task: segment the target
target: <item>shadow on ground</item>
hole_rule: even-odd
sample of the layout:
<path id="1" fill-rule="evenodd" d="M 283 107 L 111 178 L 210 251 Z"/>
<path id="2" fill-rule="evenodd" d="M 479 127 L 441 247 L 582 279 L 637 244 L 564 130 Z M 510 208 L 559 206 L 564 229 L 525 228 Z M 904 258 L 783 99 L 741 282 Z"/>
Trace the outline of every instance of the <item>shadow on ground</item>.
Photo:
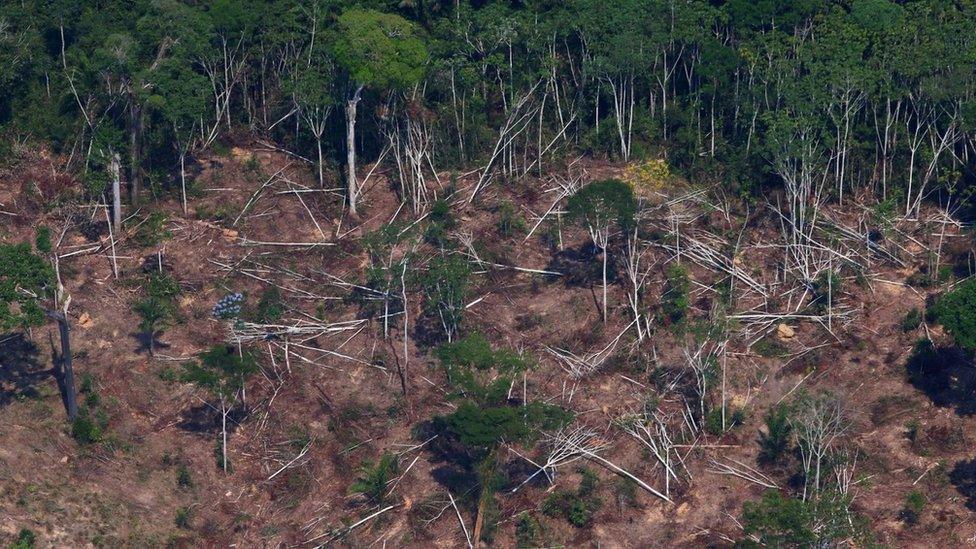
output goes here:
<path id="1" fill-rule="evenodd" d="M 17 333 L 0 335 L 0 406 L 5 406 L 13 400 L 21 398 L 31 398 L 38 395 L 37 385 L 46 378 L 53 375 L 54 371 L 49 368 L 45 368 L 38 359 L 38 349 L 36 345 L 25 338 L 23 334 Z"/>
<path id="2" fill-rule="evenodd" d="M 906 364 L 906 371 L 909 383 L 929 397 L 936 406 L 947 408 L 954 408 L 959 415 L 976 415 L 976 369 L 967 353 L 956 347 L 935 347 L 928 339 L 917 343 L 913 353 Z"/>

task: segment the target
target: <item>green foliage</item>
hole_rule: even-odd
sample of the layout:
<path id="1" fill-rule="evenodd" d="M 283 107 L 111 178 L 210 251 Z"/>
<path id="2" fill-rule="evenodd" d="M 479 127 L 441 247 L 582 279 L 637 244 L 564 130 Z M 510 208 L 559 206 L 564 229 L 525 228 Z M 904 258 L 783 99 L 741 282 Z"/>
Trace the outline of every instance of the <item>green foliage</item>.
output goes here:
<path id="1" fill-rule="evenodd" d="M 428 225 L 424 235 L 425 242 L 442 249 L 449 247 L 450 242 L 448 234 L 456 226 L 456 222 L 451 211 L 449 203 L 444 199 L 438 199 L 432 204 L 431 209 L 428 215 Z"/>
<path id="2" fill-rule="evenodd" d="M 468 296 L 469 278 L 472 272 L 470 264 L 461 257 L 452 255 L 435 257 L 428 263 L 427 272 L 422 275 L 421 284 L 426 295 L 426 307 L 428 314 L 439 319 L 441 326 L 449 342 L 459 333 Z"/>
<path id="3" fill-rule="evenodd" d="M 36 230 L 35 243 L 37 250 L 42 253 L 50 253 L 54 247 L 51 239 L 51 231 L 49 227 L 43 226 L 39 226 Z"/>
<path id="4" fill-rule="evenodd" d="M 148 347 L 151 354 L 154 350 L 155 339 L 158 332 L 174 320 L 177 314 L 176 298 L 180 292 L 179 283 L 170 275 L 162 271 L 152 271 L 144 283 L 145 297 L 134 304 L 133 309 L 141 318 L 139 329 L 148 337 Z"/>
<path id="5" fill-rule="evenodd" d="M 540 538 L 542 534 L 542 528 L 538 521 L 531 515 L 527 512 L 522 512 L 516 518 L 516 547 L 519 549 L 531 549 L 542 545 Z"/>
<path id="6" fill-rule="evenodd" d="M 225 345 L 217 345 L 200 354 L 197 361 L 193 361 L 183 364 L 182 381 L 191 383 L 209 392 L 221 401 L 226 401 L 234 399 L 246 381 L 248 377 L 258 371 L 257 363 L 249 351 L 238 352 L 236 348 Z"/>
<path id="7" fill-rule="evenodd" d="M 414 25 L 402 17 L 373 10 L 349 9 L 341 14 L 337 21 L 338 36 L 333 45 L 333 54 L 337 63 L 349 74 L 350 80 L 356 84 L 383 89 L 394 88 L 406 88 L 421 80 L 428 55 L 425 45 L 420 39 Z"/>
<path id="8" fill-rule="evenodd" d="M 661 303 L 662 313 L 666 322 L 675 325 L 682 325 L 687 319 L 690 304 L 690 280 L 687 269 L 683 265 L 676 263 L 672 263 L 667 267 L 665 285 Z"/>
<path id="9" fill-rule="evenodd" d="M 745 420 L 745 413 L 742 409 L 736 408 L 727 408 L 726 413 L 726 429 L 723 429 L 722 422 L 722 412 L 721 407 L 715 407 L 708 411 L 705 418 L 705 430 L 710 434 L 718 436 L 724 434 L 725 430 L 730 430 L 742 424 Z"/>
<path id="10" fill-rule="evenodd" d="M 188 467 L 184 464 L 180 464 L 177 469 L 176 476 L 177 486 L 181 489 L 191 489 L 194 484 L 192 479 L 192 475 Z"/>
<path id="11" fill-rule="evenodd" d="M 618 179 L 608 179 L 589 184 L 570 197 L 567 203 L 567 216 L 570 221 L 580 224 L 592 230 L 606 230 L 615 223 L 625 232 L 631 228 L 635 220 L 637 204 L 630 186 Z"/>
<path id="12" fill-rule="evenodd" d="M 41 302 L 53 294 L 55 279 L 54 270 L 47 261 L 33 253 L 29 244 L 23 243 L 14 245 L 0 244 L 0 330 L 7 330 L 22 327 L 36 326 L 45 322 L 45 313 Z"/>
<path id="13" fill-rule="evenodd" d="M 263 323 L 273 323 L 279 320 L 284 313 L 285 309 L 280 290 L 274 286 L 269 286 L 263 292 L 254 310 L 253 317 L 256 322 Z"/>
<path id="14" fill-rule="evenodd" d="M 170 237 L 171 233 L 164 227 L 168 217 L 161 211 L 157 210 L 152 212 L 145 218 L 141 220 L 133 220 L 137 224 L 131 239 L 141 247 L 149 247 L 156 246 L 165 239 Z"/>
<path id="15" fill-rule="evenodd" d="M 910 332 L 918 328 L 921 324 L 923 320 L 923 316 L 918 308 L 913 308 L 905 315 L 900 324 L 901 330 L 904 332 Z"/>
<path id="16" fill-rule="evenodd" d="M 35 546 L 37 537 L 33 531 L 27 528 L 22 528 L 14 541 L 9 547 L 9 549 L 33 549 Z"/>
<path id="17" fill-rule="evenodd" d="M 364 461 L 359 469 L 359 475 L 355 481 L 350 487 L 350 492 L 364 495 L 369 502 L 374 505 L 382 505 L 388 490 L 387 484 L 396 473 L 398 468 L 398 457 L 394 454 L 385 452 L 377 463 Z"/>
<path id="18" fill-rule="evenodd" d="M 72 424 L 72 437 L 80 444 L 86 445 L 100 442 L 103 438 L 103 427 L 98 420 L 86 407 L 81 407 L 76 418 Z"/>
<path id="19" fill-rule="evenodd" d="M 498 208 L 497 215 L 498 215 L 497 226 L 498 233 L 503 237 L 508 238 L 525 231 L 526 227 L 525 221 L 519 214 L 514 205 L 506 201 L 501 204 Z"/>
<path id="20" fill-rule="evenodd" d="M 746 502 L 743 506 L 743 514 L 742 523 L 745 534 L 757 536 L 763 546 L 778 547 L 825 547 L 844 539 L 862 536 L 862 521 L 849 511 L 850 498 L 834 493 L 825 493 L 818 499 L 803 500 L 783 497 L 777 490 L 766 490 L 759 502 Z"/>
<path id="21" fill-rule="evenodd" d="M 493 350 L 483 334 L 474 333 L 454 342 L 444 344 L 437 349 L 436 354 L 447 372 L 448 378 L 453 386 L 464 396 L 484 405 L 497 405 L 505 402 L 507 392 L 514 377 L 532 366 L 526 359 L 510 349 Z"/>
<path id="22" fill-rule="evenodd" d="M 584 527 L 590 523 L 594 514 L 602 507 L 602 500 L 595 495 L 599 480 L 593 472 L 585 468 L 579 470 L 582 478 L 579 486 L 576 491 L 562 489 L 554 492 L 542 502 L 541 511 L 549 517 L 562 517 L 576 527 Z"/>
<path id="23" fill-rule="evenodd" d="M 177 509 L 174 519 L 175 526 L 182 529 L 189 529 L 192 516 L 192 509 L 189 507 L 181 507 Z"/>
<path id="24" fill-rule="evenodd" d="M 831 271 L 822 271 L 812 285 L 812 291 L 813 293 L 810 305 L 815 311 L 822 312 L 827 311 L 829 307 L 835 306 L 838 300 L 838 296 L 842 290 L 842 280 L 837 272 Z"/>
<path id="25" fill-rule="evenodd" d="M 792 428 L 789 419 L 789 408 L 783 404 L 779 404 L 768 411 L 765 417 L 765 431 L 760 431 L 758 440 L 760 448 L 758 460 L 761 464 L 771 465 L 779 463 L 787 454 L 790 449 L 792 432 Z"/>
<path id="26" fill-rule="evenodd" d="M 970 351 L 976 350 L 976 279 L 969 279 L 959 285 L 950 292 L 940 297 L 929 311 L 934 320 L 943 325 L 948 333 L 953 337 L 957 345 Z"/>

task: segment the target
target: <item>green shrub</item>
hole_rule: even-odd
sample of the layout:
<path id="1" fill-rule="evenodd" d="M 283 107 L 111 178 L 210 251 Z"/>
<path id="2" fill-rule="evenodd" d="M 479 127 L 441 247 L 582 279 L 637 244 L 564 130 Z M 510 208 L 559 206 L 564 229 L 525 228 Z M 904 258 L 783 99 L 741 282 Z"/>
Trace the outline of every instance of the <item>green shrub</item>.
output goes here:
<path id="1" fill-rule="evenodd" d="M 142 222 L 134 221 L 138 224 L 132 237 L 133 241 L 138 245 L 142 247 L 153 247 L 172 235 L 165 227 L 167 219 L 166 214 L 158 210 L 151 212 Z"/>
<path id="2" fill-rule="evenodd" d="M 831 547 L 841 540 L 860 537 L 863 533 L 863 521 L 849 510 L 849 497 L 830 492 L 822 494 L 818 499 L 813 498 L 806 500 L 784 497 L 776 490 L 767 490 L 759 502 L 747 502 L 743 504 L 743 530 L 746 535 L 755 536 L 764 547 Z"/>
<path id="3" fill-rule="evenodd" d="M 580 468 L 582 479 L 579 487 L 576 491 L 564 489 L 555 491 L 542 502 L 541 511 L 549 517 L 561 517 L 577 527 L 583 527 L 590 523 L 594 514 L 602 507 L 602 501 L 596 496 L 595 492 L 598 486 L 598 477 L 586 468 Z"/>
<path id="4" fill-rule="evenodd" d="M 910 332 L 916 329 L 921 325 L 923 318 L 922 314 L 918 308 L 912 308 L 901 321 L 900 325 L 903 332 Z"/>
<path id="5" fill-rule="evenodd" d="M 472 269 L 469 263 L 459 256 L 438 256 L 429 262 L 427 272 L 422 275 L 421 284 L 426 295 L 426 301 L 425 305 L 427 314 L 438 319 L 448 341 L 452 341 L 459 331 L 467 301 L 468 291 Z"/>
<path id="6" fill-rule="evenodd" d="M 427 243 L 442 249 L 448 247 L 450 242 L 449 233 L 457 225 L 451 211 L 449 203 L 444 199 L 439 199 L 433 203 L 430 211 L 428 215 L 428 225 L 424 235 L 424 238 Z"/>
<path id="7" fill-rule="evenodd" d="M 957 345 L 967 350 L 972 351 L 976 350 L 976 279 L 969 279 L 958 286 L 952 291 L 940 297 L 930 309 L 931 316 L 939 323 L 943 325 L 948 333 L 953 337 Z"/>
<path id="8" fill-rule="evenodd" d="M 767 412 L 765 419 L 766 431 L 760 432 L 758 441 L 760 448 L 758 460 L 761 464 L 771 465 L 780 462 L 787 454 L 790 448 L 792 429 L 788 418 L 789 410 L 785 405 L 780 404 Z"/>
<path id="9" fill-rule="evenodd" d="M 398 466 L 398 457 L 394 454 L 387 452 L 382 455 L 378 463 L 364 461 L 359 469 L 359 476 L 350 487 L 350 493 L 363 494 L 372 505 L 379 505 L 384 501 L 387 490 L 387 484 L 391 477 L 396 474 Z"/>
<path id="10" fill-rule="evenodd" d="M 35 242 L 38 251 L 44 253 L 50 253 L 54 247 L 51 238 L 51 229 L 45 226 L 39 226 L 36 230 Z"/>
<path id="11" fill-rule="evenodd" d="M 9 547 L 9 549 L 34 549 L 36 542 L 36 534 L 31 530 L 23 527 L 19 532 L 17 537 Z"/>
<path id="12" fill-rule="evenodd" d="M 83 407 L 79 410 L 78 415 L 72 424 L 72 435 L 78 443 L 85 445 L 96 443 L 102 440 L 103 436 L 103 429 L 92 415 L 88 409 Z"/>
<path id="13" fill-rule="evenodd" d="M 254 316 L 255 320 L 260 323 L 273 323 L 280 319 L 284 313 L 285 309 L 281 293 L 277 287 L 273 286 L 269 286 L 262 294 L 260 299 L 255 307 Z"/>
<path id="14" fill-rule="evenodd" d="M 501 204 L 498 208 L 498 214 L 497 229 L 499 234 L 504 237 L 508 238 L 525 231 L 526 227 L 525 221 L 519 214 L 514 205 L 506 201 Z"/>
<path id="15" fill-rule="evenodd" d="M 185 529 L 190 529 L 191 514 L 191 510 L 192 511 L 190 507 L 182 507 L 178 509 L 174 518 L 174 523 L 178 528 Z"/>
<path id="16" fill-rule="evenodd" d="M 818 312 L 825 312 L 831 307 L 835 306 L 842 288 L 842 280 L 838 273 L 831 271 L 822 271 L 813 283 L 812 286 L 813 295 L 811 299 L 811 307 Z"/>
<path id="17" fill-rule="evenodd" d="M 721 435 L 725 432 L 722 425 L 722 411 L 721 407 L 715 407 L 708 412 L 705 419 L 705 430 L 709 433 L 716 436 Z M 745 414 L 743 410 L 736 408 L 726 408 L 726 429 L 731 429 L 742 424 L 745 420 Z"/>
<path id="18" fill-rule="evenodd" d="M 672 263 L 667 267 L 665 285 L 661 305 L 664 317 L 667 322 L 674 325 L 679 325 L 685 323 L 690 305 L 690 280 L 687 269 L 678 263 Z"/>
<path id="19" fill-rule="evenodd" d="M 538 521 L 527 512 L 521 512 L 516 519 L 516 547 L 519 549 L 528 549 L 538 547 L 542 545 L 539 538 L 541 537 L 541 527 Z"/>
<path id="20" fill-rule="evenodd" d="M 184 464 L 180 464 L 177 469 L 176 479 L 177 481 L 177 486 L 182 489 L 189 489 L 193 487 L 193 482 L 191 473 L 188 467 Z"/>

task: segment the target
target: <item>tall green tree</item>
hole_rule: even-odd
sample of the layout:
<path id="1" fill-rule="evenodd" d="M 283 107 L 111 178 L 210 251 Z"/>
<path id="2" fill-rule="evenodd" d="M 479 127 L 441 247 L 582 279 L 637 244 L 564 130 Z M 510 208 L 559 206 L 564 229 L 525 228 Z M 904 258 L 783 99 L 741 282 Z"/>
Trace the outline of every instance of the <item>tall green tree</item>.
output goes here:
<path id="1" fill-rule="evenodd" d="M 344 72 L 347 83 L 346 118 L 347 184 L 349 212 L 353 217 L 358 216 L 357 201 L 359 190 L 356 175 L 356 138 L 355 129 L 358 106 L 365 88 L 372 88 L 378 91 L 408 87 L 418 83 L 422 79 L 428 55 L 425 45 L 413 24 L 399 16 L 373 10 L 349 9 L 338 18 L 336 35 L 333 42 L 332 50 L 337 64 Z"/>

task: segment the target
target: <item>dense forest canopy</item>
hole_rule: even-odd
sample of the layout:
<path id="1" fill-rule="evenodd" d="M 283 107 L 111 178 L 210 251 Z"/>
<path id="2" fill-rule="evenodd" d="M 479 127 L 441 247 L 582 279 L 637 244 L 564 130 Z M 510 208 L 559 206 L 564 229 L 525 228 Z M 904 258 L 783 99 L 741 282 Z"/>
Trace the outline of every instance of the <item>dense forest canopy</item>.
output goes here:
<path id="1" fill-rule="evenodd" d="M 318 162 L 318 170 L 355 166 L 355 154 L 374 160 L 390 142 L 404 153 L 401 176 L 405 200 L 424 203 L 424 171 L 488 163 L 502 177 L 520 176 L 572 150 L 624 160 L 658 155 L 686 174 L 747 195 L 782 185 L 814 188 L 836 201 L 868 189 L 912 214 L 932 195 L 965 197 L 972 174 L 976 6 L 973 2 L 864 0 L 779 2 L 668 0 L 463 2 L 154 0 L 130 2 L 9 1 L 0 11 L 0 123 L 8 150 L 12 141 L 40 140 L 67 158 L 90 194 L 99 195 L 112 177 L 112 156 L 123 158 L 123 178 L 136 202 L 147 180 L 153 193 L 177 184 L 187 159 L 242 132 L 269 137 L 284 148 Z M 349 181 L 351 199 L 356 195 L 354 169 Z"/>

